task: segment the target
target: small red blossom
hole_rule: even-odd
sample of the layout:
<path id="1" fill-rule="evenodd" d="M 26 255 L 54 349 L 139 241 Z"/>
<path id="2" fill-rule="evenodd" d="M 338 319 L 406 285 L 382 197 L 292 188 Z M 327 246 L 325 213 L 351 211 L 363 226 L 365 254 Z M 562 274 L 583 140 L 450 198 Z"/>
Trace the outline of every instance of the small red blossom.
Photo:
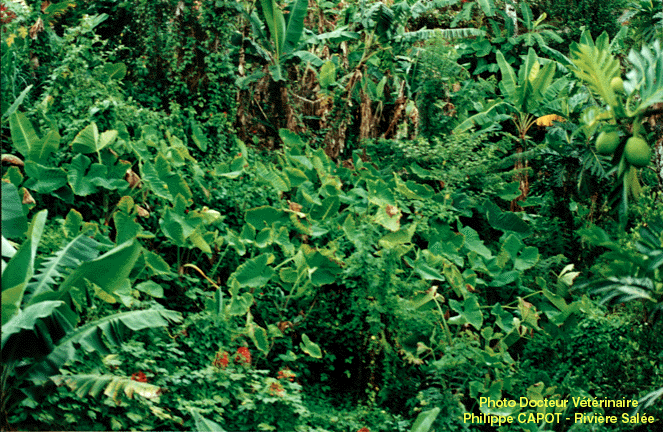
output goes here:
<path id="1" fill-rule="evenodd" d="M 282 379 L 286 379 L 291 382 L 293 382 L 296 375 L 293 372 L 286 368 L 287 369 L 280 370 L 277 377 L 279 380 Z"/>
<path id="2" fill-rule="evenodd" d="M 1 4 L 0 5 L 0 22 L 3 24 L 8 24 L 12 21 L 17 17 L 15 13 L 9 10 L 8 9 L 5 5 Z M 3 32 L 7 30 L 3 29 Z"/>
<path id="3" fill-rule="evenodd" d="M 269 392 L 272 396 L 273 395 L 283 396 L 284 392 L 284 390 L 281 384 L 277 382 L 275 382 L 271 384 L 270 383 Z"/>
<path id="4" fill-rule="evenodd" d="M 370 429 L 365 427 L 363 427 L 356 432 L 370 432 Z"/>
<path id="5" fill-rule="evenodd" d="M 236 354 L 235 358 L 235 362 L 242 364 L 250 365 L 251 363 L 251 354 L 248 348 L 246 347 L 239 347 Z"/>
<path id="6" fill-rule="evenodd" d="M 213 363 L 213 366 L 225 369 L 228 365 L 229 364 L 229 360 L 228 353 L 224 351 L 222 352 L 217 352 L 216 357 Z"/>
<path id="7" fill-rule="evenodd" d="M 132 374 L 131 379 L 132 380 L 139 382 L 147 383 L 148 381 L 146 376 L 143 371 L 139 371 L 137 372 Z"/>

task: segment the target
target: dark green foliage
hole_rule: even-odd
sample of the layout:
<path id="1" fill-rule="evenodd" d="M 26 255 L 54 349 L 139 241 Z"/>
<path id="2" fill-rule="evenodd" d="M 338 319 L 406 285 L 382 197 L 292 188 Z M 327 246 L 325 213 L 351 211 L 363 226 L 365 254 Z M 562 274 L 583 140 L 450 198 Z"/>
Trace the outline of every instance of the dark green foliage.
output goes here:
<path id="1" fill-rule="evenodd" d="M 591 0 L 543 0 L 540 6 L 542 10 L 546 12 L 552 21 L 558 26 L 560 36 L 565 40 L 550 45 L 565 52 L 565 48 L 570 43 L 578 40 L 583 30 L 587 30 L 596 36 L 606 31 L 611 39 L 618 33 L 621 27 L 619 19 L 628 4 L 628 0 L 608 0 L 597 3 Z"/>
<path id="2" fill-rule="evenodd" d="M 558 392 L 571 395 L 590 394 L 597 398 L 614 398 L 616 394 L 627 399 L 638 399 L 661 386 L 663 382 L 660 377 L 660 362 L 663 345 L 660 337 L 661 323 L 653 325 L 641 322 L 631 315 L 635 310 L 625 307 L 618 307 L 615 312 L 607 315 L 595 312 L 580 321 L 576 329 L 565 338 L 551 344 L 549 339 L 537 336 L 525 349 L 521 367 L 527 383 L 542 382 L 544 386 L 558 385 Z M 607 408 L 604 414 L 621 416 L 623 409 Z M 660 417 L 662 411 L 654 406 L 647 411 L 656 417 Z M 615 430 L 631 430 L 630 427 L 624 426 Z M 566 415 L 570 415 L 572 410 L 568 410 Z"/>

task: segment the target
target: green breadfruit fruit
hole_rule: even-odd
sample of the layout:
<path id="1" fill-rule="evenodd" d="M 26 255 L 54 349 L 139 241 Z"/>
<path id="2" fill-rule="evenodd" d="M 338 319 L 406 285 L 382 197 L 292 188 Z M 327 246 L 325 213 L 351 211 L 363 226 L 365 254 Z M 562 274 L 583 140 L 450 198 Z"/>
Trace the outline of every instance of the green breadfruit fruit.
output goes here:
<path id="1" fill-rule="evenodd" d="M 628 139 L 625 148 L 625 156 L 627 161 L 632 165 L 639 168 L 645 167 L 650 163 L 652 154 L 651 150 L 646 141 L 640 137 L 635 136 Z"/>
<path id="2" fill-rule="evenodd" d="M 623 93 L 624 91 L 624 83 L 621 77 L 614 77 L 610 82 L 610 86 L 612 90 L 618 93 Z"/>
<path id="3" fill-rule="evenodd" d="M 613 154 L 617 148 L 620 142 L 619 134 L 615 131 L 616 132 L 601 132 L 598 137 L 596 143 L 596 148 L 598 153 L 606 155 Z"/>

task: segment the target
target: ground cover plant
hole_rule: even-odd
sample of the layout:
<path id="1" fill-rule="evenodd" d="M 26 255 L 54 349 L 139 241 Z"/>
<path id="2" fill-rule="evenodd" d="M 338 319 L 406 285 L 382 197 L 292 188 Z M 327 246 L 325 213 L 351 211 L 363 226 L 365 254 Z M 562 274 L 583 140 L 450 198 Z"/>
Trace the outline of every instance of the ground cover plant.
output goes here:
<path id="1" fill-rule="evenodd" d="M 2 291 L 1 430 L 402 431 L 659 431 L 663 416 L 663 18 L 660 1 L 609 1 L 583 15 L 590 2 L 424 0 L 380 1 L 255 0 L 1 1 Z"/>

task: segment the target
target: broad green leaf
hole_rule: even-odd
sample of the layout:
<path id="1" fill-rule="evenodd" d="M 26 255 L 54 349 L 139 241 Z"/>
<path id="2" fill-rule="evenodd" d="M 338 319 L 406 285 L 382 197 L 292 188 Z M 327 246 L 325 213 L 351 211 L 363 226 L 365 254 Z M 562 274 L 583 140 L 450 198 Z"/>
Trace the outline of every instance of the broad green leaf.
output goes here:
<path id="1" fill-rule="evenodd" d="M 375 222 L 387 229 L 393 232 L 400 230 L 400 219 L 402 216 L 402 212 L 398 207 L 391 205 L 386 205 L 380 207 L 377 211 L 374 218 Z"/>
<path id="2" fill-rule="evenodd" d="M 287 167 L 283 169 L 287 177 L 289 182 L 292 187 L 297 187 L 306 182 L 310 180 L 308 176 L 301 170 L 296 168 L 291 167 Z"/>
<path id="3" fill-rule="evenodd" d="M 515 261 L 514 268 L 515 270 L 522 271 L 532 268 L 539 260 L 539 250 L 535 247 L 525 247 Z"/>
<path id="4" fill-rule="evenodd" d="M 161 275 L 167 275 L 171 273 L 170 267 L 166 261 L 159 255 L 151 251 L 143 250 L 143 255 L 145 262 L 145 266 L 147 269 L 150 276 Z"/>
<path id="5" fill-rule="evenodd" d="M 384 181 L 379 179 L 375 180 L 368 180 L 366 181 L 368 193 L 368 200 L 373 204 L 380 206 L 387 206 L 385 205 L 395 206 L 396 204 L 393 194 L 390 189 Z"/>
<path id="6" fill-rule="evenodd" d="M 89 153 L 93 153 L 98 150 L 99 134 L 97 126 L 95 122 L 93 122 L 78 133 L 74 139 L 71 144 L 74 152 L 86 154 Z"/>
<path id="7" fill-rule="evenodd" d="M 419 257 L 415 263 L 409 257 L 404 257 L 405 261 L 413 268 L 415 272 L 425 280 L 434 280 L 445 281 L 444 276 L 436 269 L 432 267 L 427 263 L 423 257 Z"/>
<path id="8" fill-rule="evenodd" d="M 496 325 L 507 334 L 513 331 L 516 327 L 518 320 L 512 315 L 508 312 L 503 309 L 500 303 L 496 303 L 491 310 L 491 312 L 496 318 Z"/>
<path id="9" fill-rule="evenodd" d="M 27 239 L 19 248 L 7 264 L 2 275 L 2 324 L 6 323 L 9 319 L 19 311 L 23 300 L 24 293 L 28 283 L 34 274 L 35 270 L 34 266 L 38 245 L 44 230 L 47 216 L 47 210 L 42 210 L 34 216 L 32 221 L 27 230 Z"/>
<path id="10" fill-rule="evenodd" d="M 17 250 L 15 248 L 12 244 L 12 243 L 7 240 L 3 235 L 1 238 L 1 253 L 3 258 L 10 258 L 14 256 Z M 4 272 L 4 268 L 3 266 L 3 270 Z"/>
<path id="11" fill-rule="evenodd" d="M 333 61 L 329 60 L 323 64 L 321 68 L 318 76 L 319 82 L 320 87 L 324 89 L 328 88 L 336 82 L 336 67 Z"/>
<path id="12" fill-rule="evenodd" d="M 285 146 L 289 148 L 302 149 L 306 146 L 306 144 L 299 135 L 289 130 L 290 129 L 280 128 L 279 131 L 279 136 L 282 140 Z"/>
<path id="13" fill-rule="evenodd" d="M 530 232 L 530 226 L 525 222 L 516 214 L 512 212 L 503 211 L 495 204 L 492 201 L 486 200 L 483 205 L 489 224 L 494 228 L 505 232 L 512 231 L 524 235 L 528 235 Z"/>
<path id="14" fill-rule="evenodd" d="M 255 166 L 257 175 L 259 179 L 263 181 L 272 185 L 277 191 L 286 192 L 290 190 L 290 185 L 288 184 L 287 177 L 282 175 L 274 169 L 270 164 L 269 168 L 260 162 L 256 162 Z"/>
<path id="15" fill-rule="evenodd" d="M 193 195 L 190 188 L 187 183 L 181 175 L 172 169 L 170 164 L 163 154 L 158 154 L 155 160 L 155 169 L 160 180 L 164 182 L 168 191 L 173 198 L 175 198 L 180 195 L 190 203 L 192 199 Z"/>
<path id="16" fill-rule="evenodd" d="M 230 301 L 228 312 L 232 316 L 241 316 L 245 315 L 253 304 L 254 300 L 253 296 L 249 293 L 243 293 L 241 296 L 237 295 L 232 295 Z"/>
<path id="17" fill-rule="evenodd" d="M 25 98 L 31 89 L 32 89 L 33 85 L 31 84 L 26 87 L 6 110 L 2 112 L 2 118 L 10 117 L 14 114 Z M 6 106 L 4 99 L 2 102 L 2 107 Z"/>
<path id="18" fill-rule="evenodd" d="M 270 254 L 262 254 L 252 259 L 248 260 L 238 267 L 228 279 L 234 279 L 239 283 L 241 287 L 247 287 L 256 288 L 264 286 L 271 279 L 274 274 L 274 270 L 267 264 L 273 261 L 273 256 Z"/>
<path id="19" fill-rule="evenodd" d="M 67 175 L 68 182 L 75 194 L 79 196 L 86 196 L 97 192 L 97 188 L 86 176 L 87 171 L 91 164 L 91 160 L 82 154 L 78 154 L 72 159 Z"/>
<path id="20" fill-rule="evenodd" d="M 108 293 L 111 294 L 124 283 L 133 268 L 136 261 L 140 255 L 142 247 L 137 241 L 131 240 L 117 246 L 94 260 L 83 263 L 70 275 L 63 281 L 59 289 L 64 290 L 71 287 L 83 288 L 85 279 L 95 284 Z"/>
<path id="21" fill-rule="evenodd" d="M 275 0 L 260 0 L 262 8 L 262 11 L 272 39 L 274 60 L 278 68 L 281 55 L 284 51 L 285 37 L 285 20 L 283 15 Z M 278 80 L 275 76 L 274 80 Z"/>
<path id="22" fill-rule="evenodd" d="M 172 202 L 175 197 L 170 192 L 167 185 L 159 176 L 154 165 L 150 161 L 145 161 L 145 163 L 141 165 L 140 169 L 142 181 L 148 185 L 151 191 L 159 197 Z"/>
<path id="23" fill-rule="evenodd" d="M 182 318 L 179 313 L 163 309 L 149 309 L 117 313 L 87 323 L 71 331 L 58 341 L 56 346 L 45 359 L 29 368 L 25 375 L 32 382 L 37 385 L 43 384 L 48 378 L 57 374 L 62 366 L 68 361 L 74 359 L 79 346 L 89 351 L 95 351 L 105 355 L 110 353 L 109 346 L 119 346 L 130 331 L 137 331 L 149 328 L 164 327 L 168 325 L 168 321 L 181 322 Z M 34 306 L 40 306 L 40 302 Z"/>
<path id="24" fill-rule="evenodd" d="M 538 325 L 539 315 L 537 312 L 535 307 L 520 297 L 518 297 L 518 310 L 520 313 L 522 322 L 528 324 L 532 328 L 539 329 Z"/>
<path id="25" fill-rule="evenodd" d="M 207 151 L 208 142 L 206 137 L 202 128 L 198 122 L 192 122 L 192 137 L 193 141 L 200 150 L 204 152 Z"/>
<path id="26" fill-rule="evenodd" d="M 289 224 L 289 219 L 286 213 L 283 211 L 270 206 L 261 206 L 247 211 L 245 218 L 246 223 L 252 226 L 256 230 L 261 230 L 267 227 L 277 227 L 285 224 Z"/>
<path id="27" fill-rule="evenodd" d="M 20 112 L 15 112 L 10 117 L 10 130 L 14 147 L 20 153 L 27 158 L 29 155 L 31 148 L 35 146 L 40 141 L 31 123 L 28 119 L 26 115 Z"/>
<path id="28" fill-rule="evenodd" d="M 322 358 L 322 352 L 320 348 L 316 343 L 312 342 L 306 334 L 302 334 L 302 342 L 300 343 L 300 347 L 304 352 L 312 357 L 317 358 Z"/>
<path id="29" fill-rule="evenodd" d="M 98 151 L 113 143 L 116 139 L 118 135 L 118 131 L 116 130 L 108 130 L 100 134 L 97 150 Z"/>
<path id="30" fill-rule="evenodd" d="M 127 66 L 123 63 L 119 63 L 111 64 L 113 63 L 108 63 L 103 66 L 102 70 L 105 75 L 110 79 L 118 80 L 122 80 L 126 75 L 127 70 Z"/>
<path id="31" fill-rule="evenodd" d="M 38 163 L 42 163 L 53 153 L 58 150 L 61 137 L 60 136 L 57 130 L 51 130 L 38 141 L 32 145 L 29 151 L 28 159 L 33 160 Z"/>
<path id="32" fill-rule="evenodd" d="M 308 0 L 295 0 L 291 3 L 291 7 L 285 32 L 284 46 L 283 53 L 288 54 L 293 52 L 297 47 L 304 29 L 304 21 L 307 15 Z"/>
<path id="33" fill-rule="evenodd" d="M 511 260 L 515 261 L 517 257 L 519 252 L 525 247 L 524 243 L 516 236 L 512 234 L 508 236 L 505 240 L 503 246 L 502 244 L 502 249 L 507 252 Z"/>
<path id="34" fill-rule="evenodd" d="M 27 219 L 23 211 L 22 201 L 17 188 L 13 184 L 2 182 L 1 190 L 2 196 L 1 228 L 3 236 L 10 238 L 19 238 L 23 236 L 28 228 Z"/>
<path id="35" fill-rule="evenodd" d="M 6 323 L 3 318 L 2 331 L 2 350 L 5 350 L 5 345 L 11 336 L 25 330 L 33 330 L 38 320 L 51 316 L 53 311 L 65 303 L 61 301 L 46 301 L 33 305 L 29 306 L 22 310 L 18 310 L 17 314 L 12 316 Z M 4 295 L 3 290 L 3 310 L 5 306 Z"/>
<path id="36" fill-rule="evenodd" d="M 637 101 L 637 105 L 632 113 L 629 108 L 628 114 L 633 116 L 644 111 L 648 108 L 655 104 L 663 102 L 663 49 L 661 40 L 657 40 L 649 46 L 643 46 L 639 54 L 634 49 L 629 52 L 628 59 L 634 68 L 626 74 L 627 79 L 624 83 L 624 87 L 629 95 L 629 101 Z"/>
<path id="37" fill-rule="evenodd" d="M 444 264 L 443 271 L 444 275 L 447 281 L 451 286 L 456 294 L 465 296 L 467 294 L 467 290 L 465 289 L 464 282 L 463 278 L 458 268 L 452 263 Z"/>
<path id="38" fill-rule="evenodd" d="M 531 9 L 527 3 L 525 2 L 520 2 L 520 7 L 522 14 L 523 19 L 525 26 L 525 28 L 530 29 L 532 29 L 532 23 L 533 17 Z"/>
<path id="39" fill-rule="evenodd" d="M 322 205 L 318 206 L 314 206 L 310 214 L 313 219 L 320 221 L 322 221 L 328 218 L 333 217 L 338 215 L 338 211 L 340 207 L 340 201 L 338 195 L 333 195 L 335 196 L 330 196 L 322 201 Z"/>
<path id="40" fill-rule="evenodd" d="M 267 333 L 265 329 L 252 322 L 251 322 L 249 326 L 249 336 L 255 344 L 256 348 L 262 352 L 262 353 L 267 354 L 269 350 L 269 341 L 267 337 Z"/>
<path id="41" fill-rule="evenodd" d="M 418 416 L 409 432 L 429 432 L 431 429 L 435 420 L 440 413 L 441 409 L 437 407 L 423 412 L 421 412 Z"/>
<path id="42" fill-rule="evenodd" d="M 520 271 L 515 270 L 504 272 L 499 274 L 495 277 L 491 281 L 489 285 L 495 287 L 501 287 L 515 282 L 520 279 Z"/>
<path id="43" fill-rule="evenodd" d="M 42 261 L 41 266 L 32 280 L 28 283 L 24 300 L 25 303 L 31 304 L 30 298 L 36 297 L 45 292 L 52 291 L 56 286 L 58 279 L 65 277 L 67 271 L 72 271 L 81 265 L 81 263 L 93 260 L 97 258 L 99 254 L 99 243 L 93 239 L 84 234 L 80 234 L 65 245 L 54 254 Z"/>
<path id="44" fill-rule="evenodd" d="M 27 188 L 36 192 L 46 194 L 50 194 L 66 185 L 68 180 L 67 173 L 63 168 L 54 168 L 41 165 L 29 160 L 25 164 L 25 171 L 28 178 L 24 185 Z"/>
<path id="45" fill-rule="evenodd" d="M 464 246 L 470 251 L 473 251 L 482 256 L 486 258 L 492 258 L 492 252 L 486 247 L 476 231 L 469 227 L 465 227 L 460 229 L 460 233 L 465 237 L 465 242 Z"/>
<path id="46" fill-rule="evenodd" d="M 137 290 L 155 298 L 164 298 L 164 291 L 162 286 L 157 283 L 153 281 L 149 280 L 141 283 L 135 286 Z"/>
<path id="47" fill-rule="evenodd" d="M 78 235 L 83 225 L 83 218 L 80 212 L 76 211 L 75 209 L 71 209 L 67 215 L 63 226 L 63 230 L 67 238 L 73 238 Z"/>
<path id="48" fill-rule="evenodd" d="M 209 420 L 205 418 L 197 411 L 190 409 L 191 412 L 194 419 L 195 425 L 195 430 L 201 432 L 226 432 L 224 428 L 216 422 Z"/>
<path id="49" fill-rule="evenodd" d="M 308 270 L 309 278 L 312 284 L 316 286 L 320 286 L 333 283 L 337 280 L 337 275 L 342 271 L 339 265 L 328 257 L 313 249 L 305 245 L 302 245 L 301 250 L 305 259 Z"/>
<path id="50" fill-rule="evenodd" d="M 501 71 L 502 77 L 500 84 L 500 88 L 502 89 L 504 97 L 511 100 L 515 100 L 517 83 L 516 79 L 516 75 L 513 69 L 505 59 L 501 51 L 498 50 L 496 53 L 496 59 Z"/>
<path id="51" fill-rule="evenodd" d="M 411 223 L 406 229 L 402 229 L 396 232 L 392 232 L 388 233 L 384 236 L 378 241 L 379 245 L 386 248 L 393 248 L 399 245 L 410 243 L 413 235 L 416 229 L 417 225 L 416 223 Z"/>
<path id="52" fill-rule="evenodd" d="M 490 17 L 494 16 L 495 12 L 495 5 L 493 0 L 478 0 L 478 3 L 481 8 L 486 15 L 486 16 Z"/>
<path id="53" fill-rule="evenodd" d="M 470 324 L 477 330 L 481 329 L 483 322 L 483 316 L 476 296 L 470 294 L 464 301 L 462 305 L 457 301 L 452 299 L 449 302 L 451 309 L 460 314 L 460 315 L 464 321 Z"/>
<path id="54" fill-rule="evenodd" d="M 115 241 L 116 244 L 120 244 L 133 239 L 143 231 L 142 226 L 136 222 L 136 216 L 134 213 L 134 202 L 132 198 L 128 196 L 122 197 L 117 205 L 118 210 L 113 215 L 113 219 L 117 233 Z"/>

